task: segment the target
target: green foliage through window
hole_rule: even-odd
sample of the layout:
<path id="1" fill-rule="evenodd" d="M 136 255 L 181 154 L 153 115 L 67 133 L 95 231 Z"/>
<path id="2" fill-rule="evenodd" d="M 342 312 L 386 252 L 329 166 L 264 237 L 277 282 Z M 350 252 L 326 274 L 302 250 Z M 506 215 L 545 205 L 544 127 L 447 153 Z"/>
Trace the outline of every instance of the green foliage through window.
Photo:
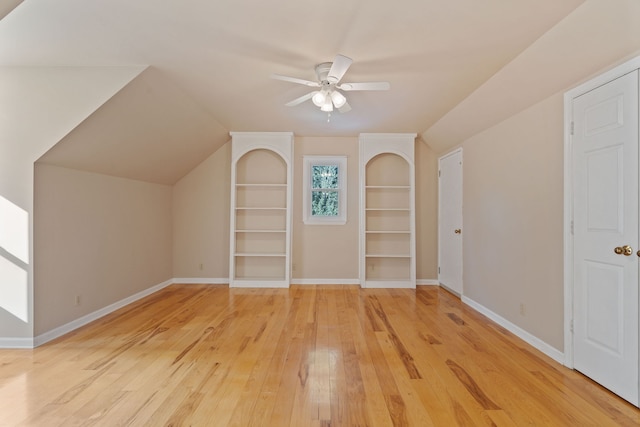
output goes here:
<path id="1" fill-rule="evenodd" d="M 311 216 L 338 216 L 339 212 L 338 175 L 339 169 L 337 165 L 314 165 L 312 168 Z"/>

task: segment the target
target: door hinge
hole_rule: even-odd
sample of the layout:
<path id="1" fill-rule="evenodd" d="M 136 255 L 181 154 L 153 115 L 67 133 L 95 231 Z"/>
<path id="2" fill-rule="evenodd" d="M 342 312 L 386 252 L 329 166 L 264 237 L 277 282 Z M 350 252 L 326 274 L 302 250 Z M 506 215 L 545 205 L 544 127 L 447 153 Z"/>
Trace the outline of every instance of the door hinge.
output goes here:
<path id="1" fill-rule="evenodd" d="M 438 267 L 438 274 L 440 274 L 440 267 Z"/>
<path id="2" fill-rule="evenodd" d="M 570 321 L 570 332 L 573 333 L 574 331 L 574 322 L 572 318 Z"/>
<path id="3" fill-rule="evenodd" d="M 438 177 L 442 176 L 441 175 L 441 170 L 439 170 L 438 173 Z"/>
<path id="4" fill-rule="evenodd" d="M 570 229 L 571 235 L 574 235 L 574 222 L 575 221 L 571 220 Z"/>
<path id="5" fill-rule="evenodd" d="M 574 133 L 574 122 L 572 121 L 570 125 L 570 135 L 572 135 L 573 137 Z"/>

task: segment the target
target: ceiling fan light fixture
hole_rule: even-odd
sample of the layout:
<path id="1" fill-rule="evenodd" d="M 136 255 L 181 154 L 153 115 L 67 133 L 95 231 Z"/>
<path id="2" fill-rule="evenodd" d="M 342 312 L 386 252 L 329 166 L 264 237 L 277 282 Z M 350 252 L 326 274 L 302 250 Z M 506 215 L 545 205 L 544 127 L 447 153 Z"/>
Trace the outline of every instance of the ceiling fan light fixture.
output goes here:
<path id="1" fill-rule="evenodd" d="M 332 112 L 333 110 L 333 105 L 332 101 L 330 97 L 326 97 L 325 102 L 321 107 L 321 111 L 326 112 Z"/>
<path id="2" fill-rule="evenodd" d="M 343 77 L 350 67 L 353 62 L 351 58 L 339 54 L 334 57 L 333 62 L 326 62 L 315 65 L 315 72 L 318 81 L 312 81 L 295 77 L 291 77 L 272 73 L 271 77 L 275 79 L 316 88 L 318 89 L 307 93 L 285 104 L 286 106 L 290 107 L 298 105 L 310 99 L 314 105 L 322 111 L 330 113 L 336 108 L 342 113 L 349 112 L 351 108 L 343 92 L 356 91 L 376 91 L 389 90 L 391 85 L 387 82 L 363 82 L 341 83 Z"/>
<path id="3" fill-rule="evenodd" d="M 312 98 L 312 102 L 318 107 L 323 107 L 327 99 L 327 97 L 324 91 L 318 91 L 318 92 L 314 94 Z"/>
<path id="4" fill-rule="evenodd" d="M 346 103 L 346 99 L 344 95 L 342 95 L 339 91 L 335 90 L 331 92 L 331 99 L 333 103 L 336 108 L 340 108 Z"/>

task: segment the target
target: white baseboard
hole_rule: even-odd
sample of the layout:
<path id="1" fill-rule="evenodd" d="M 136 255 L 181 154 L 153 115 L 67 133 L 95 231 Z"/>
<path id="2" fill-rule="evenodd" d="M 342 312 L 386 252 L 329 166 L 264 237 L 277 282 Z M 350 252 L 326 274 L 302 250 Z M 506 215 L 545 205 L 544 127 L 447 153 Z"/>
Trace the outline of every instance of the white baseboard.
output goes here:
<path id="1" fill-rule="evenodd" d="M 20 338 L 0 337 L 0 349 L 32 349 L 34 346 L 34 342 L 33 338 Z"/>
<path id="2" fill-rule="evenodd" d="M 367 280 L 364 284 L 363 288 L 378 289 L 416 289 L 416 284 L 409 280 L 401 280 L 397 281 L 389 280 Z"/>
<path id="3" fill-rule="evenodd" d="M 156 292 L 175 282 L 172 279 L 146 289 L 142 291 L 86 315 L 54 329 L 44 333 L 34 338 L 32 347 L 36 347 L 70 332 L 100 318 L 136 301 Z M 2 344 L 0 340 L 0 345 Z"/>
<path id="4" fill-rule="evenodd" d="M 235 279 L 237 280 L 230 281 L 229 286 L 231 288 L 289 288 L 289 283 L 283 280 L 239 280 Z"/>
<path id="5" fill-rule="evenodd" d="M 22 338 L 0 337 L 0 348 L 34 348 L 70 332 L 123 307 L 158 291 L 174 283 L 183 284 L 228 284 L 229 280 L 225 278 L 174 278 L 149 288 L 89 314 L 33 338 Z M 461 296 L 462 302 L 484 315 L 559 363 L 564 364 L 564 354 L 558 350 L 483 306 L 467 297 Z M 360 281 L 356 279 L 292 279 L 290 284 L 301 285 L 359 285 Z M 437 280 L 428 280 L 422 279 L 417 281 L 417 285 L 438 285 Z M 375 287 L 373 282 L 369 282 L 369 287 Z"/>
<path id="6" fill-rule="evenodd" d="M 178 284 L 229 284 L 229 278 L 174 278 L 171 283 Z"/>
<path id="7" fill-rule="evenodd" d="M 438 286 L 440 285 L 437 279 L 417 279 L 416 281 L 416 285 L 421 286 Z"/>
<path id="8" fill-rule="evenodd" d="M 291 279 L 291 284 L 296 285 L 360 285 L 359 279 Z"/>
<path id="9" fill-rule="evenodd" d="M 543 353 L 561 364 L 564 364 L 564 354 L 560 351 L 538 338 L 478 303 L 462 295 L 461 299 L 463 303 L 469 306 L 498 324 L 506 329 L 524 341 Z"/>

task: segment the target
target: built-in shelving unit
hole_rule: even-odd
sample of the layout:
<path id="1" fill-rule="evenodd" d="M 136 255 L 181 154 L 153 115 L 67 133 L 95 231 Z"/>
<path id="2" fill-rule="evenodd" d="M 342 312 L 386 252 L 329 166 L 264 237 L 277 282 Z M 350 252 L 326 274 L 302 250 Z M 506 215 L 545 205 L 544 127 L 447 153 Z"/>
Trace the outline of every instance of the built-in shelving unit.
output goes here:
<path id="1" fill-rule="evenodd" d="M 393 287 L 416 288 L 415 264 L 415 189 L 414 154 L 415 134 L 360 134 L 360 279 L 362 287 Z"/>
<path id="2" fill-rule="evenodd" d="M 230 240 L 230 274 L 229 283 L 231 287 L 288 287 L 290 282 L 291 212 L 292 186 L 293 134 L 288 132 L 255 133 L 251 132 L 232 132 Z"/>

